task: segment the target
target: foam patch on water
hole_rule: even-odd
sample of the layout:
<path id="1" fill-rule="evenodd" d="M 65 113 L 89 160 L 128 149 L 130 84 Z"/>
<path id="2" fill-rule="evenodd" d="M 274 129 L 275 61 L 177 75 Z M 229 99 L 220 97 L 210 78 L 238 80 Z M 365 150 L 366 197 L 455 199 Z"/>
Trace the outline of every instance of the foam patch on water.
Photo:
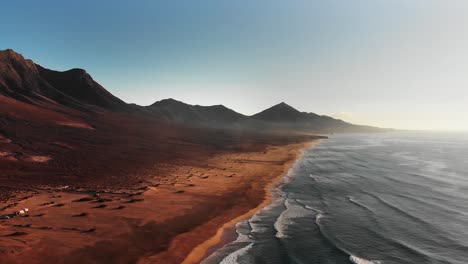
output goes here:
<path id="1" fill-rule="evenodd" d="M 274 224 L 274 228 L 277 230 L 276 237 L 281 238 L 285 238 L 289 237 L 287 233 L 288 226 L 293 225 L 293 219 L 298 218 L 303 218 L 314 214 L 311 212 L 316 210 L 311 210 L 306 208 L 301 204 L 294 203 L 293 200 L 286 199 L 284 202 L 285 210 L 279 215 Z"/>
<path id="2" fill-rule="evenodd" d="M 235 251 L 224 258 L 220 263 L 221 264 L 235 264 L 239 263 L 238 260 L 239 257 L 246 254 L 252 247 L 253 245 L 253 243 L 251 243 L 246 246 L 236 251 Z"/>
<path id="3" fill-rule="evenodd" d="M 309 177 L 313 179 L 314 181 L 318 181 L 317 177 L 315 175 L 311 174 L 309 174 Z"/>
<path id="4" fill-rule="evenodd" d="M 244 220 L 242 221 L 237 223 L 236 226 L 237 239 L 233 242 L 237 243 L 248 242 L 252 242 L 252 240 L 250 237 L 250 233 L 252 229 L 252 226 L 251 226 L 249 221 L 248 220 Z"/>
<path id="5" fill-rule="evenodd" d="M 368 260 L 351 255 L 349 259 L 350 261 L 351 262 L 355 264 L 379 264 L 383 263 L 381 261 L 369 260 Z"/>
<path id="6" fill-rule="evenodd" d="M 263 224 L 265 220 L 269 217 L 269 212 L 273 211 L 280 206 L 282 206 L 284 202 L 284 198 L 280 197 L 276 199 L 270 204 L 255 214 L 248 220 L 251 230 L 252 233 L 262 233 L 267 231 L 269 227 Z"/>

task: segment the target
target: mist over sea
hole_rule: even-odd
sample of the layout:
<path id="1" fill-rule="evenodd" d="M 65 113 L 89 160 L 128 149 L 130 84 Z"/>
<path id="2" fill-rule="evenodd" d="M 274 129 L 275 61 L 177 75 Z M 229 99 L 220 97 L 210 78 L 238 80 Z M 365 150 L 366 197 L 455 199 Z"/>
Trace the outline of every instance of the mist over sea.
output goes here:
<path id="1" fill-rule="evenodd" d="M 400 133 L 348 135 L 334 135 L 306 151 L 285 176 L 281 187 L 273 191 L 274 198 L 272 203 L 249 219 L 237 224 L 238 237 L 236 241 L 225 246 L 205 260 L 203 264 L 220 263 L 363 263 L 451 263 L 468 264 L 468 134 L 458 133 L 447 134 L 437 133 Z"/>

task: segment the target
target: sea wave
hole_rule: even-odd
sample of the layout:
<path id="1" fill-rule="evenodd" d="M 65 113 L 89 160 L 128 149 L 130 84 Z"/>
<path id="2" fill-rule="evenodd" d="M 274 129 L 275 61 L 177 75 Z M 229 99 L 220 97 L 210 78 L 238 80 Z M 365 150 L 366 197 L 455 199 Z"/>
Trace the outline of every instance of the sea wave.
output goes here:
<path id="1" fill-rule="evenodd" d="M 367 211 L 373 215 L 375 215 L 374 211 L 372 209 L 365 205 L 357 201 L 354 197 L 350 196 L 347 196 L 348 201 L 353 204 L 354 204 L 359 207 Z"/>
<path id="2" fill-rule="evenodd" d="M 274 223 L 274 227 L 277 232 L 276 233 L 276 237 L 279 238 L 287 238 L 286 231 L 287 225 L 289 224 L 288 221 L 287 217 L 288 209 L 287 200 L 285 200 L 284 203 L 286 209 L 279 215 Z"/>
<path id="3" fill-rule="evenodd" d="M 304 204 L 298 202 L 294 199 L 285 199 L 284 202 L 285 210 L 281 212 L 274 223 L 274 227 L 277 232 L 275 237 L 281 238 L 285 238 L 289 237 L 287 233 L 288 226 L 294 224 L 294 220 L 292 219 L 299 218 L 303 218 L 308 217 L 314 214 L 315 209 L 306 208 Z"/>
<path id="4" fill-rule="evenodd" d="M 426 225 L 424 226 L 432 227 L 431 223 L 411 213 L 407 210 L 400 208 L 397 204 L 390 202 L 378 195 L 373 193 L 367 192 L 363 192 L 366 194 L 372 197 L 388 208 L 400 214 L 401 215 L 406 217 L 414 221 Z M 379 194 L 382 195 L 384 194 Z"/>
<path id="5" fill-rule="evenodd" d="M 314 206 L 307 205 L 307 201 L 299 199 L 294 199 L 295 202 L 300 205 L 304 207 L 302 208 L 313 211 L 317 213 L 324 213 L 318 209 L 313 207 Z"/>

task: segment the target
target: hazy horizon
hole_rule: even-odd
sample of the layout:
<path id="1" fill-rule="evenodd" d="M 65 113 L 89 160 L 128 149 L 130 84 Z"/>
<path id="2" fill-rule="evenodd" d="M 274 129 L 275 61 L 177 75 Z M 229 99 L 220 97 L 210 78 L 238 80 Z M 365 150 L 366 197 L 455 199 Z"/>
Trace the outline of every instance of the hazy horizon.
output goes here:
<path id="1" fill-rule="evenodd" d="M 352 123 L 400 129 L 433 130 L 468 130 L 468 16 L 468 2 L 456 0 L 450 2 L 434 0 L 424 1 L 385 0 L 325 1 L 206 1 L 138 1 L 134 4 L 123 1 L 103 2 L 83 1 L 78 3 L 25 1 L 3 5 L 5 11 L 0 20 L 4 37 L 0 43 L 0 49 L 11 48 L 45 67 L 58 70 L 83 67 L 102 85 L 112 93 L 126 102 L 147 105 L 166 98 L 173 98 L 190 104 L 209 105 L 221 104 L 243 114 L 251 115 L 283 101 L 302 111 L 332 116 Z"/>

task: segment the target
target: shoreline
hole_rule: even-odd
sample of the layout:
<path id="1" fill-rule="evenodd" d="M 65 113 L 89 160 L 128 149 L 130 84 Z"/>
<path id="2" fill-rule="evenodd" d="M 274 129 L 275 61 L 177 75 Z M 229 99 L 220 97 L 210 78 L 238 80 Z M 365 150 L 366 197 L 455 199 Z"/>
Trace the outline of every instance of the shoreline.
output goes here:
<path id="1" fill-rule="evenodd" d="M 285 175 L 294 163 L 300 159 L 305 149 L 313 147 L 319 140 L 317 139 L 309 142 L 303 143 L 302 147 L 297 149 L 295 154 L 295 158 L 285 162 L 283 172 L 271 180 L 263 189 L 265 194 L 261 203 L 244 214 L 240 215 L 229 221 L 224 223 L 222 226 L 217 229 L 216 234 L 207 240 L 193 248 L 191 252 L 187 255 L 182 264 L 193 264 L 200 263 L 218 249 L 219 249 L 235 240 L 232 239 L 223 241 L 223 237 L 227 232 L 231 231 L 235 232 L 237 223 L 250 217 L 260 210 L 271 203 L 273 199 L 272 190 L 280 186 L 280 181 Z"/>

